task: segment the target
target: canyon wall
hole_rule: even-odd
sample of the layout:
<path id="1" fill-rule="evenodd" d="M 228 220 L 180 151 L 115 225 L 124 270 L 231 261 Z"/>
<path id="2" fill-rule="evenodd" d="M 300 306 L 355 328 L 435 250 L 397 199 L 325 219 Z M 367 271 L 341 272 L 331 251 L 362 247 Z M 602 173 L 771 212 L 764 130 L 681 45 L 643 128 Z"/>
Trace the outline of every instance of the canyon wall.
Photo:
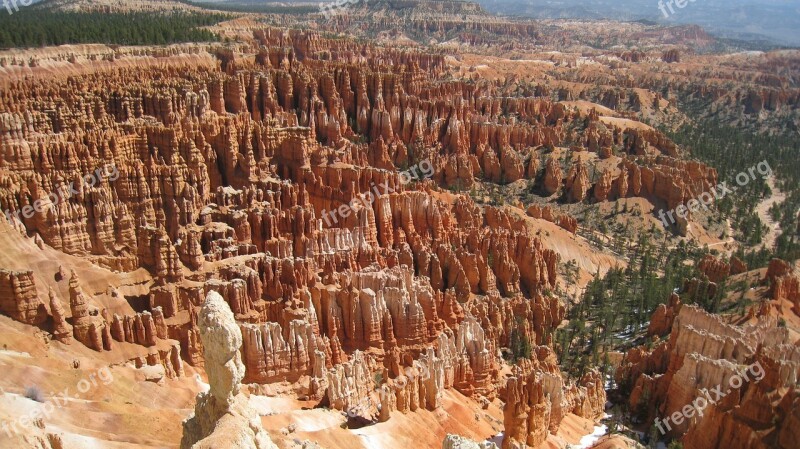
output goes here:
<path id="1" fill-rule="evenodd" d="M 725 323 L 722 318 L 692 306 L 680 304 L 680 300 L 671 300 L 668 310 L 658 310 L 659 322 L 664 323 L 664 316 L 673 317 L 665 325 L 651 326 L 651 330 L 670 333 L 667 339 L 656 343 L 655 348 L 639 347 L 628 351 L 616 375 L 616 380 L 629 395 L 629 406 L 646 422 L 655 422 L 669 437 L 679 438 L 685 447 L 700 448 L 738 447 L 743 448 L 792 448 L 799 444 L 796 431 L 797 381 L 800 370 L 800 353 L 796 339 L 786 327 L 778 327 L 775 317 L 760 318 L 758 322 L 741 326 Z M 682 418 L 686 406 L 692 413 Z M 704 408 L 698 398 L 709 404 Z"/>

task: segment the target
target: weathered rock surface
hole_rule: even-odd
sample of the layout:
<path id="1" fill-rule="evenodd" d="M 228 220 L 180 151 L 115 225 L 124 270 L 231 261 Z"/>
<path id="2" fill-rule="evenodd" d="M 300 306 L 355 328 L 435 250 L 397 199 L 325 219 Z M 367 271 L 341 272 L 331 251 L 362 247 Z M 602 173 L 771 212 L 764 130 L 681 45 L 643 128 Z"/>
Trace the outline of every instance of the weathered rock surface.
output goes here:
<path id="1" fill-rule="evenodd" d="M 0 311 L 14 319 L 21 322 L 34 325 L 43 323 L 47 318 L 47 311 L 45 305 L 38 296 L 32 271 L 11 271 L 0 268 Z"/>
<path id="2" fill-rule="evenodd" d="M 535 358 L 531 361 L 524 360 L 522 364 L 515 366 L 513 376 L 508 378 L 505 388 L 504 424 L 505 434 L 503 441 L 503 449 L 523 449 L 527 447 L 538 447 L 546 440 L 548 433 L 555 433 L 566 414 L 571 413 L 591 419 L 597 419 L 603 415 L 606 401 L 606 397 L 601 374 L 596 371 L 590 371 L 576 383 L 568 382 L 563 378 L 556 361 L 555 355 L 549 347 L 536 347 L 533 352 Z"/>
<path id="3" fill-rule="evenodd" d="M 210 291 L 200 312 L 199 321 L 200 334 L 204 348 L 205 366 L 209 381 L 210 391 L 198 395 L 194 415 L 185 421 L 181 448 L 208 449 L 226 447 L 252 449 L 277 449 L 263 429 L 258 414 L 249 406 L 248 399 L 239 391 L 240 383 L 244 377 L 244 369 L 239 352 L 242 344 L 241 332 L 229 307 L 218 293 Z"/>
<path id="4" fill-rule="evenodd" d="M 9 211 L 14 232 L 31 236 L 36 249 L 60 251 L 138 280 L 111 298 L 79 269 L 69 284 L 70 314 L 59 307 L 66 285 L 49 298 L 53 337 L 67 343 L 73 334 L 81 344 L 155 373 L 152 379 L 182 375 L 182 360 L 224 382 L 199 400 L 192 431 L 199 447 L 259 447 L 260 429 L 233 384 L 298 381 L 297 394 L 375 422 L 424 409 L 440 414 L 447 388 L 477 400 L 504 399 L 509 445 L 537 444 L 557 429 L 567 411 L 595 418 L 603 404 L 602 381 L 594 371 L 577 382 L 566 381 L 545 349 L 508 379 L 501 375 L 500 349 L 509 346 L 512 328 L 537 345 L 546 345 L 565 316 L 564 306 L 551 292 L 558 286 L 559 256 L 507 207 L 478 206 L 465 191 L 498 184 L 549 198 L 575 211 L 590 203 L 640 197 L 667 210 L 714 188 L 718 174 L 705 165 L 685 160 L 675 143 L 638 117 L 662 118 L 675 109 L 675 99 L 710 102 L 709 113 L 766 128 L 798 124 L 797 53 L 789 50 L 719 55 L 683 50 L 715 43 L 697 26 L 662 27 L 636 23 L 510 20 L 491 16 L 474 3 L 451 1 L 363 1 L 327 22 L 312 18 L 314 30 L 300 29 L 293 15 L 268 15 L 267 23 L 245 16 L 223 26 L 226 42 L 144 47 L 85 45 L 0 52 L 0 209 Z M 788 391 L 795 349 L 776 336 L 752 339 L 706 318 L 689 319 L 676 296 L 657 310 L 650 324 L 650 335 L 678 334 L 653 349 L 630 350 L 625 361 L 636 404 L 659 397 L 658 413 L 674 410 L 697 387 L 721 380 L 755 356 L 770 364 L 769 389 L 751 385 L 685 429 L 685 447 L 737 446 L 797 447 L 797 395 Z M 8 270 L 0 275 L 0 312 L 18 321 L 51 330 L 47 317 L 42 274 Z M 206 344 L 205 296 L 219 294 L 228 305 L 242 340 L 219 361 L 215 342 Z M 708 259 L 698 266 L 705 276 L 687 283 L 687 289 L 708 295 L 726 276 L 747 271 L 742 263 Z M 155 10 L 198 9 L 166 0 L 81 2 L 60 2 L 66 8 L 87 7 L 99 12 L 126 10 L 142 3 Z M 773 298 L 793 303 L 798 313 L 796 277 L 777 265 L 767 276 Z M 546 207 L 527 212 L 576 234 L 577 220 Z M 433 171 L 410 181 L 397 171 L 417 168 L 426 160 Z M 419 36 L 436 47 L 405 45 Z M 381 43 L 330 37 L 346 33 Z M 676 228 L 687 235 L 692 222 L 680 219 Z M 634 36 L 637 50 L 622 48 Z"/>
<path id="5" fill-rule="evenodd" d="M 731 265 L 721 260 L 719 260 L 710 254 L 703 257 L 698 263 L 697 269 L 705 274 L 711 282 L 719 283 L 725 280 L 731 272 Z"/>
<path id="6" fill-rule="evenodd" d="M 73 333 L 74 338 L 86 346 L 97 351 L 111 350 L 113 346 L 110 331 L 104 318 L 99 314 L 99 310 L 93 308 L 88 304 L 88 300 L 81 287 L 77 275 L 73 270 L 69 282 L 70 308 L 71 309 Z"/>
<path id="7" fill-rule="evenodd" d="M 53 320 L 53 335 L 55 339 L 64 343 L 69 344 L 72 340 L 72 327 L 67 322 L 65 318 L 65 312 L 62 303 L 51 288 L 49 292 L 50 302 L 50 308 Z"/>
<path id="8" fill-rule="evenodd" d="M 796 315 L 800 316 L 800 277 L 795 272 L 792 265 L 780 259 L 772 259 L 769 264 L 765 279 L 769 284 L 768 296 L 777 301 L 781 301 L 785 300 L 792 303 L 792 309 Z"/>
<path id="9" fill-rule="evenodd" d="M 213 376 L 212 393 L 199 399 L 189 445 L 210 437 L 214 421 L 222 429 L 240 429 L 228 419 L 251 418 L 235 391 L 239 383 L 295 382 L 309 377 L 307 396 L 334 408 L 385 422 L 396 414 L 441 407 L 444 392 L 451 387 L 476 400 L 513 394 L 506 416 L 516 442 L 538 442 L 556 429 L 567 411 L 595 418 L 605 402 L 601 381 L 594 372 L 574 384 L 564 381 L 553 361 L 538 361 L 515 374 L 513 386 L 500 377 L 499 349 L 509 345 L 512 330 L 522 321 L 521 333 L 533 343 L 544 346 L 565 317 L 565 306 L 551 293 L 558 285 L 559 256 L 506 207 L 480 206 L 460 191 L 484 183 L 521 183 L 564 202 L 600 202 L 640 196 L 674 206 L 717 183 L 715 170 L 679 159 L 676 146 L 663 134 L 646 126 L 603 125 L 597 110 L 582 113 L 552 99 L 545 85 L 520 96 L 517 84 L 452 78 L 451 62 L 442 52 L 370 44 L 287 27 L 267 27 L 254 21 L 241 27 L 246 36 L 237 44 L 177 45 L 161 49 L 103 48 L 64 55 L 65 49 L 51 49 L 43 66 L 57 66 L 98 56 L 105 62 L 92 72 L 76 62 L 74 71 L 48 73 L 0 58 L 9 79 L 0 96 L 0 208 L 21 216 L 14 229 L 37 236 L 36 244 L 83 258 L 115 272 L 146 272 L 148 290 L 111 312 L 94 308 L 96 292 L 85 293 L 76 275 L 69 280 L 70 319 L 51 301 L 55 337 L 66 342 L 69 336 L 97 351 L 139 345 L 137 355 L 126 355 L 137 367 L 162 365 L 167 377 L 182 373 L 182 359 Z M 485 33 L 497 33 L 512 51 L 515 39 L 550 40 L 537 24 L 490 20 L 475 3 L 414 1 L 412 6 L 437 10 L 436 15 L 408 17 L 408 29 L 437 34 L 454 32 L 476 48 L 486 42 Z M 39 325 L 48 317 L 28 273 L 0 274 L 0 311 L 20 321 Z M 236 321 L 232 349 L 205 335 L 209 325 L 202 309 L 205 297 L 223 298 Z M 591 92 L 577 86 L 587 80 L 578 79 L 554 93 L 565 99 L 591 99 L 611 107 L 646 107 L 634 89 Z M 576 234 L 577 220 L 546 208 L 529 208 L 528 213 Z M 666 332 L 675 318 L 666 309 L 654 332 Z M 443 10 L 476 18 L 475 22 L 444 20 Z M 336 31 L 349 27 L 340 16 L 321 27 Z M 240 438 L 257 441 L 259 430 L 246 427 Z M 363 28 L 395 22 L 378 15 Z M 629 53 L 621 61 L 636 61 L 649 56 Z"/>
<path id="10" fill-rule="evenodd" d="M 681 439 L 686 448 L 718 448 L 724 445 L 747 448 L 789 448 L 798 446 L 793 415 L 782 410 L 791 411 L 797 397 L 797 380 L 800 373 L 800 353 L 796 340 L 787 329 L 778 327 L 775 318 L 763 318 L 756 324 L 737 326 L 725 323 L 717 316 L 672 300 L 668 311 L 658 310 L 659 323 L 670 323 L 661 316 L 674 316 L 669 338 L 650 351 L 643 347 L 629 350 L 616 374 L 617 380 L 629 393 L 631 409 L 641 410 L 648 421 L 658 416 L 667 435 Z M 709 406 L 691 417 L 664 424 L 665 418 L 681 411 L 701 397 L 710 397 Z M 717 393 L 707 396 L 705 391 L 723 391 L 721 398 Z"/>
<path id="11" fill-rule="evenodd" d="M 552 207 L 548 206 L 543 207 L 536 205 L 532 205 L 527 208 L 526 214 L 534 218 L 541 219 L 554 223 L 573 234 L 577 233 L 578 224 L 577 219 L 571 216 L 564 214 L 558 214 L 554 212 Z"/>
<path id="12" fill-rule="evenodd" d="M 497 449 L 497 445 L 489 442 L 481 442 L 479 443 L 457 435 L 453 435 L 449 434 L 444 440 L 442 444 L 442 449 Z"/>

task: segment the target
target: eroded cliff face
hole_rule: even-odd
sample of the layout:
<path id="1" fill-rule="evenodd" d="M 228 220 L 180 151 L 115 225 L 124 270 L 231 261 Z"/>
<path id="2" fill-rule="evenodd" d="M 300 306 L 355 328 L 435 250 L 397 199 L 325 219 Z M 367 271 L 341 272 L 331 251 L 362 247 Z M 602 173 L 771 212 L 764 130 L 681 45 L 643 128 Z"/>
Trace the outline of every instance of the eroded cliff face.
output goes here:
<path id="1" fill-rule="evenodd" d="M 364 2 L 308 31 L 297 30 L 294 16 L 270 15 L 266 23 L 245 18 L 220 28 L 234 42 L 183 44 L 155 48 L 88 45 L 0 53 L 0 208 L 8 212 L 14 232 L 30 237 L 40 250 L 55 249 L 113 271 L 138 276 L 135 286 L 109 297 L 83 274 L 0 270 L 0 313 L 43 330 L 59 343 L 87 346 L 109 359 L 163 367 L 168 377 L 183 376 L 185 362 L 210 374 L 212 392 L 199 396 L 194 418 L 186 424 L 184 447 L 269 447 L 238 385 L 293 382 L 298 396 L 366 420 L 381 421 L 420 410 L 442 411 L 444 393 L 451 388 L 485 405 L 495 397 L 504 400 L 505 448 L 537 446 L 558 429 L 567 412 L 594 419 L 602 414 L 605 397 L 601 376 L 593 370 L 576 382 L 565 380 L 547 344 L 565 316 L 564 306 L 551 292 L 559 285 L 560 255 L 527 225 L 532 221 L 507 207 L 480 206 L 460 192 L 488 184 L 521 184 L 554 203 L 583 204 L 638 197 L 669 210 L 716 185 L 716 170 L 683 158 L 680 150 L 666 135 L 636 120 L 637 112 L 662 117 L 676 97 L 712 102 L 714 112 L 744 121 L 796 118 L 800 98 L 791 71 L 798 56 L 783 51 L 762 55 L 725 55 L 725 62 L 663 46 L 713 42 L 698 26 L 662 28 L 630 23 L 597 32 L 608 23 L 539 23 L 491 17 L 473 2 L 392 0 Z M 796 351 L 780 332 L 757 326 L 738 330 L 683 306 L 675 295 L 651 319 L 650 335 L 675 334 L 651 351 L 641 348 L 628 352 L 620 376 L 632 386 L 631 404 L 658 404 L 650 413 L 669 413 L 705 385 L 726 380 L 746 362 L 763 361 L 773 377 L 745 387 L 697 421 L 674 428 L 692 448 L 740 439 L 753 447 L 797 445 L 798 397 L 789 386 L 796 373 Z M 533 70 L 485 77 L 464 53 L 499 53 L 507 57 L 520 51 L 538 60 L 510 62 Z M 797 277 L 776 261 L 767 273 L 771 296 L 800 310 Z M 501 377 L 500 348 L 509 346 L 512 328 L 536 346 L 533 358 Z M 707 277 L 688 282 L 689 290 L 748 270 L 741 261 L 704 258 L 697 267 Z M 577 235 L 578 220 L 555 207 L 524 204 L 519 209 Z M 588 38 L 602 49 L 633 39 L 652 50 L 545 52 L 544 46 L 584 48 Z M 65 2 L 104 11 L 136 9 L 136 2 Z M 446 45 L 430 50 L 391 44 L 409 37 Z M 378 37 L 378 44 L 329 37 L 329 32 Z M 61 278 L 62 288 L 45 293 L 51 273 Z M 175 7 L 167 0 L 147 1 L 153 11 Z M 475 447 L 469 442 L 449 437 L 444 447 Z M 687 234 L 689 222 L 679 219 L 678 231 Z"/>
<path id="2" fill-rule="evenodd" d="M 800 354 L 796 339 L 787 328 L 778 327 L 775 318 L 763 318 L 756 324 L 738 326 L 725 323 L 719 316 L 707 313 L 693 306 L 679 304 L 680 300 L 672 300 L 668 309 L 656 311 L 659 326 L 651 326 L 651 331 L 669 332 L 669 337 L 651 350 L 641 346 L 628 352 L 616 374 L 617 382 L 630 392 L 629 403 L 632 410 L 641 410 L 641 418 L 651 422 L 658 417 L 667 436 L 681 439 L 685 447 L 702 448 L 740 447 L 745 448 L 797 447 L 796 417 L 797 381 L 800 370 Z M 674 414 L 681 415 L 686 406 L 700 411 L 665 425 L 663 421 Z M 704 398 L 708 407 L 696 407 L 691 404 L 702 404 L 697 398 Z"/>
<path id="3" fill-rule="evenodd" d="M 243 383 L 298 382 L 304 395 L 328 407 L 384 422 L 394 414 L 441 408 L 443 392 L 451 388 L 481 402 L 508 394 L 506 422 L 518 443 L 534 445 L 556 431 L 565 413 L 598 418 L 605 402 L 601 379 L 594 371 L 573 385 L 563 380 L 550 354 L 518 369 L 512 383 L 500 378 L 500 348 L 508 346 L 512 329 L 542 348 L 565 315 L 564 305 L 551 293 L 557 286 L 560 256 L 527 226 L 528 218 L 505 207 L 479 206 L 467 195 L 450 193 L 441 188 L 529 180 L 534 188 L 572 203 L 641 196 L 673 206 L 716 184 L 716 171 L 678 158 L 673 144 L 658 131 L 602 124 L 596 110 L 582 112 L 546 98 L 512 96 L 509 86 L 498 82 L 434 81 L 448 70 L 443 54 L 372 46 L 313 33 L 260 27 L 234 49 L 191 47 L 204 60 L 213 51 L 214 64 L 178 64 L 166 54 L 163 66 L 138 69 L 123 65 L 83 76 L 19 79 L 0 98 L 0 136 L 2 143 L 0 206 L 9 210 L 15 230 L 35 237 L 39 249 L 48 247 L 118 272 L 146 271 L 145 293 L 116 298 L 138 303 L 134 312 L 97 307 L 75 272 L 69 276 L 69 316 L 50 298 L 53 336 L 116 355 L 119 343 L 137 345 L 136 366 L 162 364 L 169 376 L 182 376 L 184 362 L 209 371 L 202 321 L 202 305 L 207 295 L 218 294 L 230 308 L 240 333 Z M 7 274 L 9 295 L 2 311 L 32 325 L 47 320 L 48 310 L 26 273 Z M 576 219 L 535 205 L 527 212 L 576 233 Z"/>
<path id="4" fill-rule="evenodd" d="M 770 261 L 764 281 L 768 283 L 769 287 L 767 295 L 776 302 L 787 301 L 791 304 L 792 310 L 796 315 L 800 316 L 800 278 L 794 269 L 793 265 L 779 259 L 774 259 Z"/>
<path id="5" fill-rule="evenodd" d="M 33 271 L 11 271 L 0 268 L 0 311 L 14 319 L 21 322 L 34 325 L 43 323 L 47 318 L 47 310 L 43 302 L 38 296 L 36 289 Z"/>
<path id="6" fill-rule="evenodd" d="M 596 370 L 588 371 L 578 382 L 566 381 L 560 371 L 555 355 L 549 347 L 541 346 L 534 348 L 531 362 L 526 360 L 514 367 L 513 376 L 507 378 L 504 392 L 504 423 L 505 433 L 502 449 L 524 449 L 528 447 L 538 447 L 544 443 L 550 433 L 555 434 L 565 416 L 569 413 L 594 420 L 603 416 L 606 402 L 606 394 L 602 375 Z"/>
<path id="7" fill-rule="evenodd" d="M 357 48 L 353 42 L 328 39 L 307 31 L 254 30 L 253 45 L 232 56 L 243 68 L 221 72 L 202 65 L 189 68 L 169 65 L 144 72 L 129 68 L 118 68 L 113 77 L 102 73 L 89 74 L 68 88 L 81 92 L 65 106 L 72 112 L 49 117 L 38 101 L 57 101 L 50 92 L 66 88 L 65 82 L 55 79 L 12 82 L 9 91 L 31 91 L 31 98 L 5 97 L 0 121 L 3 139 L 5 177 L 0 205 L 24 224 L 28 231 L 39 233 L 46 244 L 70 254 L 85 256 L 109 268 L 129 271 L 141 266 L 157 268 L 159 276 L 175 276 L 178 261 L 195 270 L 203 262 L 258 251 L 266 226 L 278 210 L 313 205 L 314 215 L 303 220 L 326 219 L 321 214 L 388 180 L 384 169 L 430 161 L 435 170 L 433 180 L 446 187 L 470 188 L 478 177 L 494 182 L 510 182 L 544 173 L 542 189 L 549 193 L 562 192 L 566 201 L 602 200 L 639 195 L 666 203 L 669 209 L 706 191 L 716 183 L 716 172 L 698 163 L 679 160 L 673 144 L 657 130 L 601 125 L 596 113 L 575 111 L 545 98 L 508 97 L 508 87 L 493 83 L 474 84 L 459 81 L 433 86 L 429 81 L 446 72 L 443 55 L 401 52 L 395 49 Z M 537 148 L 563 145 L 582 140 L 587 151 L 606 157 L 603 149 L 613 145 L 624 149 L 622 156 L 613 156 L 614 168 L 589 177 L 594 168 L 570 158 L 564 162 L 545 157 Z M 305 194 L 294 204 L 284 204 L 283 192 L 269 184 L 279 178 L 293 181 L 289 195 Z M 364 66 L 364 60 L 391 60 L 393 65 L 374 70 Z M 218 49 L 192 47 L 183 51 L 216 54 L 225 65 L 226 58 Z M 243 191 L 230 199 L 223 186 Z M 170 86 L 155 84 L 156 77 L 172 79 Z M 211 228 L 210 223 L 226 223 L 231 229 Z M 248 60 L 247 51 L 258 51 L 258 56 Z M 366 139 L 366 143 L 354 144 L 357 135 Z M 574 135 L 576 123 L 585 135 Z M 213 206 L 228 207 L 234 210 L 216 211 Z M 395 179 L 387 185 L 396 190 Z"/>

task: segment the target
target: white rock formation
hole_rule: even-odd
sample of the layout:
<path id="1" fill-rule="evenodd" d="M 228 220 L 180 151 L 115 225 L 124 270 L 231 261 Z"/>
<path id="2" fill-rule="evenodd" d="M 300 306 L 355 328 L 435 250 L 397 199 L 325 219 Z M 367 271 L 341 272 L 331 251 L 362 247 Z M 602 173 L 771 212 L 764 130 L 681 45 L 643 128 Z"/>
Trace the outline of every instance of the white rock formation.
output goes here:
<path id="1" fill-rule="evenodd" d="M 242 335 L 229 306 L 217 292 L 210 291 L 199 315 L 198 323 L 205 357 L 205 368 L 209 379 L 210 391 L 198 394 L 194 415 L 184 422 L 184 431 L 181 445 L 181 449 L 277 449 L 261 426 L 260 418 L 253 408 L 249 406 L 248 398 L 239 392 L 245 369 L 241 360 L 240 349 L 242 342 Z"/>
<path id="2" fill-rule="evenodd" d="M 491 442 L 481 442 L 479 443 L 458 435 L 448 434 L 443 441 L 442 449 L 497 449 L 497 445 Z"/>

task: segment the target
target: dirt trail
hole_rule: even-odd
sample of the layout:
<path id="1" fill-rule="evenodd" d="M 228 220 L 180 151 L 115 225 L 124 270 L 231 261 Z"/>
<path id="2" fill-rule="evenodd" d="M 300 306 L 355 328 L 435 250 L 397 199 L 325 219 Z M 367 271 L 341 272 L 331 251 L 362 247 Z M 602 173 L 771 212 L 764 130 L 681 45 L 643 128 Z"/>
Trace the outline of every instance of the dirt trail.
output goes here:
<path id="1" fill-rule="evenodd" d="M 734 237 L 734 231 L 729 217 L 726 221 L 726 235 L 729 237 L 725 240 L 708 245 L 709 249 L 720 245 L 724 245 L 723 251 L 729 255 L 733 253 L 736 246 L 736 241 Z"/>
<path id="2" fill-rule="evenodd" d="M 768 211 L 773 205 L 784 201 L 786 197 L 785 193 L 779 190 L 775 183 L 775 177 L 768 177 L 767 182 L 772 192 L 772 195 L 758 204 L 755 210 L 762 222 L 766 225 L 768 229 L 762 241 L 762 245 L 768 248 L 773 248 L 777 237 L 780 232 L 780 224 L 774 221 Z"/>

